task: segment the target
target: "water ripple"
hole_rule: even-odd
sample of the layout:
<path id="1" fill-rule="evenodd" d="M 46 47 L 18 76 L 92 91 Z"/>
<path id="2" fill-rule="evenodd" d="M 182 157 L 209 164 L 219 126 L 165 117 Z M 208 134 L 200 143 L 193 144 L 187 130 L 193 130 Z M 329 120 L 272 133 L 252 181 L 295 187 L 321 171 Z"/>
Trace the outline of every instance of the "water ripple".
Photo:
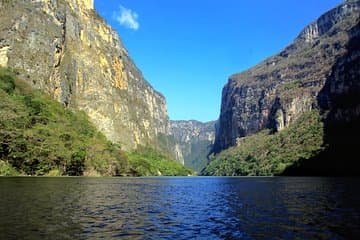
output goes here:
<path id="1" fill-rule="evenodd" d="M 359 179 L 337 178 L 217 178 L 213 177 L 181 178 L 162 178 L 0 178 L 0 239 L 360 239 L 360 202 Z"/>

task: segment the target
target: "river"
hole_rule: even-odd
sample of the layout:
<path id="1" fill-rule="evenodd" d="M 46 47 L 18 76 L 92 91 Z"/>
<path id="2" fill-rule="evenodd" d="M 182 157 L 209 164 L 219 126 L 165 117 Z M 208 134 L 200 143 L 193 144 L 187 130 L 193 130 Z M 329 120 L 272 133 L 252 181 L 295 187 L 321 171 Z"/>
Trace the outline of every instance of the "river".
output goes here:
<path id="1" fill-rule="evenodd" d="M 264 177 L 165 177 L 143 178 L 99 178 L 63 177 L 57 178 L 35 177 L 1 177 L 0 182 L 0 239 L 360 239 L 360 178 Z"/>

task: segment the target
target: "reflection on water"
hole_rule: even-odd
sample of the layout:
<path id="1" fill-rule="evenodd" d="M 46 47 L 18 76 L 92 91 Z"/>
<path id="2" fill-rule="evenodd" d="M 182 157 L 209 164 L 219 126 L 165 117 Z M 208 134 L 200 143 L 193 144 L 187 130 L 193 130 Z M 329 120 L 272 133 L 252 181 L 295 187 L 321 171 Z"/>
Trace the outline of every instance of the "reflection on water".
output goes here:
<path id="1" fill-rule="evenodd" d="M 0 178 L 0 239 L 172 239 L 309 239 L 360 239 L 360 179 L 334 178 L 222 178 L 217 177 L 167 178 Z"/>

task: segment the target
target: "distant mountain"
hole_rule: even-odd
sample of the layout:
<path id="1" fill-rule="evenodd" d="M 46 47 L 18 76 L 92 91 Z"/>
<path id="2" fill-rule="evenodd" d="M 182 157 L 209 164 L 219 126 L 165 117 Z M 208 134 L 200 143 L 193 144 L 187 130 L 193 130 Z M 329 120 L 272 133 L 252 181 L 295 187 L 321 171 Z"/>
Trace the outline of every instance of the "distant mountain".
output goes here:
<path id="1" fill-rule="evenodd" d="M 222 175 L 257 175 L 290 174 L 339 175 L 360 174 L 358 168 L 354 167 L 357 162 L 357 150 L 360 146 L 358 139 L 360 120 L 360 29 L 359 25 L 360 1 L 347 1 L 329 11 L 305 28 L 293 42 L 281 52 L 265 60 L 251 69 L 231 76 L 223 91 L 219 126 L 212 152 L 216 155 L 204 173 Z M 264 130 L 268 131 L 265 135 Z"/>
<path id="2" fill-rule="evenodd" d="M 207 156 L 211 150 L 215 139 L 215 127 L 216 121 L 213 121 L 204 123 L 193 120 L 188 121 L 170 121 L 170 130 L 171 134 L 176 141 L 176 149 L 178 160 L 183 161 L 184 165 L 190 167 L 196 171 L 200 172 L 207 164 Z"/>

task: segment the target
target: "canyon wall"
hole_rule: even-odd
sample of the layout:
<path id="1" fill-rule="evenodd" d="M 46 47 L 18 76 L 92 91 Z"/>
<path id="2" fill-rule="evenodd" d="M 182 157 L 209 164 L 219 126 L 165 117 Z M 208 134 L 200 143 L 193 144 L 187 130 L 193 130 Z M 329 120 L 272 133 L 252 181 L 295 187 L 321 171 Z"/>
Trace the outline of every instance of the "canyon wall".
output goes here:
<path id="1" fill-rule="evenodd" d="M 213 152 L 217 153 L 231 146 L 235 146 L 239 138 L 245 137 L 256 133 L 264 129 L 270 129 L 274 132 L 280 131 L 294 122 L 304 113 L 315 108 L 324 111 L 330 111 L 331 106 L 336 106 L 337 100 L 334 100 L 336 95 L 345 95 L 358 93 L 359 66 L 355 64 L 359 57 L 359 52 L 354 46 L 359 43 L 359 21 L 360 5 L 359 1 L 347 1 L 337 7 L 329 11 L 305 28 L 293 42 L 282 51 L 246 71 L 232 75 L 223 90 L 220 119 Z M 354 101 L 352 111 L 337 111 L 343 115 L 354 119 L 359 116 L 358 101 Z M 344 62 L 351 62 L 352 66 L 350 72 L 344 71 Z M 333 117 L 340 115 L 333 113 Z"/>
<path id="2" fill-rule="evenodd" d="M 99 130 L 104 133 L 109 140 L 121 144 L 122 148 L 126 150 L 134 149 L 139 145 L 156 144 L 159 135 L 169 135 L 169 125 L 165 98 L 150 85 L 132 60 L 118 35 L 98 14 L 94 9 L 93 0 L 0 0 L 0 65 L 14 69 L 21 79 L 25 80 L 35 88 L 44 91 L 52 97 L 62 103 L 65 107 L 83 110 Z"/>

